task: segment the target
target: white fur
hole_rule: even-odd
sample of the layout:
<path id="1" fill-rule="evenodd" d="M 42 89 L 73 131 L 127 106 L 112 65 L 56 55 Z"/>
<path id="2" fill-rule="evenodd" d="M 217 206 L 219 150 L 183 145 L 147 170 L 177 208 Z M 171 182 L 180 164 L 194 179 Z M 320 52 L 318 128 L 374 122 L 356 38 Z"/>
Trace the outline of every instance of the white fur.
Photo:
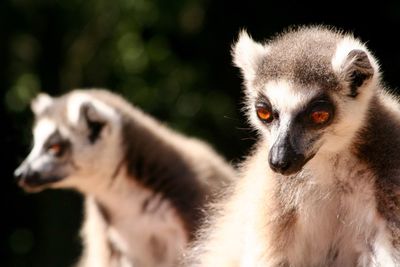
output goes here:
<path id="1" fill-rule="evenodd" d="M 303 91 L 299 88 L 293 88 L 292 82 L 285 80 L 280 80 L 276 81 L 270 81 L 266 83 L 263 90 L 265 94 L 268 98 L 272 105 L 282 113 L 290 114 L 294 111 L 298 110 L 314 96 L 316 92 L 316 90 L 313 91 L 312 88 L 307 88 Z"/>
<path id="2" fill-rule="evenodd" d="M 98 192 L 93 196 L 96 201 L 112 212 L 111 224 L 98 222 L 104 220 L 97 211 L 93 211 L 93 206 L 88 209 L 87 219 L 88 219 L 82 232 L 86 245 L 87 249 L 80 267 L 103 266 L 109 266 L 110 262 L 117 262 L 116 266 L 165 267 L 175 266 L 177 259 L 177 255 L 180 255 L 188 242 L 188 237 L 181 221 L 171 203 L 159 196 L 155 196 L 152 192 L 129 180 L 128 181 L 124 175 L 120 175 L 111 188 Z M 148 243 L 153 236 L 161 241 L 165 248 L 165 259 L 161 262 L 157 262 L 149 248 L 153 247 Z M 110 243 L 116 251 L 120 252 L 121 256 L 112 258 L 108 251 L 105 251 L 104 244 Z M 142 212 L 142 203 L 147 199 L 151 199 L 148 205 L 148 212 Z M 95 261 L 100 261 L 100 265 L 93 265 Z M 100 232 L 95 234 L 96 230 Z"/>
<path id="3" fill-rule="evenodd" d="M 368 58 L 373 68 L 376 72 L 377 73 L 379 69 L 379 65 L 376 59 L 370 55 L 370 53 L 365 46 L 357 40 L 349 36 L 346 36 L 337 44 L 335 53 L 333 57 L 331 62 L 333 70 L 337 73 L 341 73 L 346 66 L 345 64 L 348 54 L 353 50 L 361 50 L 365 52 L 368 56 Z M 351 61 L 347 63 L 351 65 Z"/>
<path id="4" fill-rule="evenodd" d="M 299 195 L 287 195 L 299 209 L 299 215 L 296 221 L 295 231 L 296 231 L 295 239 L 291 241 L 287 250 L 280 252 L 291 262 L 290 266 L 302 267 L 319 266 L 324 260 L 334 240 L 338 242 L 337 246 L 340 250 L 339 256 L 335 262 L 335 267 L 352 266 L 353 256 L 361 252 L 365 264 L 359 266 L 395 266 L 391 260 L 387 234 L 379 215 L 377 214 L 375 205 L 374 189 L 372 184 L 373 174 L 367 171 L 363 176 L 359 176 L 359 171 L 364 170 L 365 166 L 353 160 L 351 155 L 347 154 L 337 158 L 326 159 L 318 157 L 303 171 L 307 179 L 304 190 L 299 190 Z M 271 203 L 269 197 L 273 194 L 270 190 L 274 182 L 265 177 L 266 170 L 261 165 L 250 171 L 245 180 L 248 179 L 243 190 L 251 190 L 252 194 L 242 194 L 241 199 L 236 201 L 245 203 L 244 205 L 236 208 L 246 215 L 246 223 L 242 225 L 245 236 L 242 253 L 239 257 L 240 266 L 275 266 L 281 257 L 271 256 L 267 252 L 269 247 L 274 247 L 274 241 L 270 240 L 268 232 L 274 229 L 269 229 L 268 223 L 272 215 L 265 211 Z M 341 185 L 351 187 L 354 191 L 350 194 L 338 191 Z M 377 258 L 371 259 L 370 246 L 374 246 Z M 260 153 L 256 160 L 265 159 L 265 153 Z M 375 237 L 376 233 L 376 239 L 374 243 L 369 244 Z M 259 227 L 263 225 L 264 229 Z"/>
<path id="5" fill-rule="evenodd" d="M 344 65 L 343 65 L 346 61 L 348 55 L 352 50 L 357 49 L 361 50 L 366 51 L 365 47 L 358 41 L 353 38 L 347 36 L 347 37 L 343 38 L 337 45 L 336 50 L 331 62 L 333 70 L 337 73 L 341 73 L 344 67 Z"/>
<path id="6" fill-rule="evenodd" d="M 106 233 L 107 229 L 107 224 L 104 219 L 99 210 L 94 198 L 91 195 L 85 198 L 85 218 L 83 226 L 81 230 L 82 235 L 84 235 L 84 240 L 83 238 L 85 248 L 83 257 L 78 265 L 80 267 L 88 266 L 105 267 L 109 267 L 109 261 L 110 253 L 107 241 L 107 237 Z"/>
<path id="7" fill-rule="evenodd" d="M 34 146 L 27 158 L 27 161 L 31 162 L 31 165 L 33 169 L 34 169 L 36 165 L 41 165 L 41 161 L 44 158 L 40 157 L 40 156 L 44 148 L 44 146 L 48 138 L 55 132 L 56 128 L 56 123 L 50 119 L 44 118 L 40 120 L 39 120 L 36 125 L 34 131 Z"/>
<path id="8" fill-rule="evenodd" d="M 343 153 L 339 156 L 330 158 L 325 158 L 319 155 L 306 166 L 306 171 L 312 172 L 310 178 L 315 180 L 310 183 L 314 183 L 324 191 L 320 192 L 312 202 L 306 203 L 307 207 L 304 213 L 311 217 L 305 223 L 304 228 L 308 231 L 307 235 L 316 237 L 318 241 L 314 243 L 316 247 L 324 248 L 326 253 L 330 244 L 326 240 L 332 241 L 342 239 L 338 246 L 342 254 L 358 252 L 351 250 L 358 249 L 368 254 L 369 250 L 367 240 L 372 240 L 378 218 L 375 207 L 374 189 L 371 183 L 373 179 L 373 174 L 367 171 L 362 177 L 358 174 L 365 170 L 365 166 L 359 162 L 355 162 L 351 155 Z M 347 266 L 351 259 L 341 258 L 338 262 L 342 262 L 343 266 Z M 352 192 L 346 192 L 346 190 L 352 190 Z M 347 259 L 347 265 L 345 263 Z"/>
<path id="9" fill-rule="evenodd" d="M 371 265 L 374 267 L 394 267 L 398 266 L 398 263 L 394 262 L 393 258 L 396 254 L 391 243 L 391 238 L 389 233 L 387 232 L 386 227 L 386 223 L 382 222 L 380 226 L 376 241 L 373 247 L 374 253 L 375 251 L 374 256 L 372 260 L 373 264 Z"/>
<path id="10" fill-rule="evenodd" d="M 240 32 L 238 41 L 233 48 L 233 56 L 234 62 L 237 67 L 241 68 L 244 76 L 246 80 L 250 81 L 254 79 L 259 61 L 268 53 L 268 48 L 259 43 L 255 42 L 249 35 L 245 30 Z"/>
<path id="11" fill-rule="evenodd" d="M 31 108 L 33 112 L 37 115 L 41 114 L 43 111 L 53 103 L 53 99 L 48 95 L 44 93 L 40 93 L 31 103 Z"/>
<path id="12" fill-rule="evenodd" d="M 68 98 L 67 111 L 67 117 L 72 124 L 78 124 L 80 117 L 80 113 L 82 105 L 86 103 L 91 103 L 96 109 L 101 114 L 110 121 L 118 121 L 118 116 L 113 108 L 109 107 L 109 106 L 102 102 L 97 100 L 91 96 L 82 92 L 78 92 L 73 94 Z"/>

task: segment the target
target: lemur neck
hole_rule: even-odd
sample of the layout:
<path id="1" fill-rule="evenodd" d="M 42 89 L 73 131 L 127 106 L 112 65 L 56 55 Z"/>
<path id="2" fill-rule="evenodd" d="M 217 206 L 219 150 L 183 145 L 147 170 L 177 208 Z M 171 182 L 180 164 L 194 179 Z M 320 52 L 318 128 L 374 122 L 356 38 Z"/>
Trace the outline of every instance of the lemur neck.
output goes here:
<path id="1" fill-rule="evenodd" d="M 109 186 L 107 190 L 98 191 L 93 196 L 104 218 L 108 225 L 113 226 L 121 221 L 127 221 L 129 222 L 138 221 L 140 217 L 149 216 L 150 221 L 152 216 L 153 215 L 163 209 L 163 213 L 168 209 L 173 213 L 177 213 L 169 200 L 162 197 L 162 195 L 142 186 L 129 176 L 127 176 L 125 171 L 121 171 L 121 175 L 117 176 L 114 182 Z"/>

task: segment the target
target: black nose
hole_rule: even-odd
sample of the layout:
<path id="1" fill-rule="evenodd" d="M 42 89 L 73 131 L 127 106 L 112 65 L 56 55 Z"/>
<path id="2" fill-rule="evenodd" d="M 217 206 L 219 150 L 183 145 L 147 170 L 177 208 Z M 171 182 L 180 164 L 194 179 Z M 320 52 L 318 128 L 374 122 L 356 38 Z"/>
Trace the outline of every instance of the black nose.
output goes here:
<path id="1" fill-rule="evenodd" d="M 275 172 L 287 175 L 293 174 L 301 170 L 306 161 L 305 160 L 305 156 L 301 154 L 295 152 L 290 146 L 282 145 L 278 145 L 272 147 L 269 154 L 269 164 L 271 169 Z"/>
<path id="2" fill-rule="evenodd" d="M 289 170 L 292 163 L 291 163 L 289 159 L 285 158 L 274 158 L 270 157 L 269 162 L 270 166 L 273 171 L 278 172 L 283 174 L 287 172 L 287 170 Z"/>

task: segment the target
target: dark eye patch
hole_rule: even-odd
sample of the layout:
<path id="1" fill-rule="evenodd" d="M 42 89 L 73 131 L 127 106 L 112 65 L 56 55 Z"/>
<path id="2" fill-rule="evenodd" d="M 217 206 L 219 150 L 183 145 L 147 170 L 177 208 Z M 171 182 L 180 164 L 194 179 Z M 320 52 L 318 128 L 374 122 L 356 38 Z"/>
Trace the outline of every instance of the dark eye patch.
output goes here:
<path id="1" fill-rule="evenodd" d="M 255 103 L 255 107 L 257 115 L 260 120 L 265 123 L 270 123 L 274 120 L 278 119 L 279 116 L 277 111 L 273 109 L 268 98 L 261 94 L 259 94 L 258 98 Z"/>
<path id="2" fill-rule="evenodd" d="M 256 106 L 258 103 L 262 103 L 267 105 L 271 107 L 272 107 L 272 106 L 269 100 L 264 94 L 260 93 L 259 93 L 256 100 Z"/>
<path id="3" fill-rule="evenodd" d="M 57 156 L 62 156 L 70 147 L 70 141 L 66 139 L 63 137 L 62 136 L 58 130 L 51 135 L 49 137 L 45 143 L 44 145 L 44 149 L 47 151 L 48 150 L 55 145 L 59 145 L 61 150 L 60 149 L 60 154 Z"/>
<path id="4" fill-rule="evenodd" d="M 329 125 L 333 118 L 335 114 L 335 107 L 332 101 L 328 95 L 322 94 L 324 95 L 319 95 L 314 98 L 305 106 L 303 110 L 299 111 L 297 116 L 297 120 L 309 127 L 316 128 L 321 128 Z M 313 121 L 313 114 L 322 112 L 328 114 L 329 118 L 324 122 L 319 124 L 315 122 L 315 117 Z"/>

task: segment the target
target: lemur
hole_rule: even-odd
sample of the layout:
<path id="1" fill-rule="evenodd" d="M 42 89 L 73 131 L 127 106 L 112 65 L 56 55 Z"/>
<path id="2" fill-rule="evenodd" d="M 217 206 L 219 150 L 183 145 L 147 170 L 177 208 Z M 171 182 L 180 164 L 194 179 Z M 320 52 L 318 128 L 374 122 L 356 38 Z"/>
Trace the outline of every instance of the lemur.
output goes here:
<path id="1" fill-rule="evenodd" d="M 400 266 L 400 106 L 397 100 L 383 85 L 377 60 L 362 41 L 351 33 L 326 25 L 305 25 L 293 27 L 262 43 L 254 41 L 244 29 L 232 49 L 234 64 L 239 67 L 244 78 L 245 108 L 251 125 L 257 130 L 259 138 L 250 154 L 240 167 L 240 177 L 225 201 L 216 204 L 216 210 L 208 225 L 203 227 L 201 236 L 188 254 L 185 265 L 195 267 L 307 267 Z"/>
<path id="2" fill-rule="evenodd" d="M 219 190 L 229 183 L 235 176 L 234 168 L 210 146 L 198 139 L 187 137 L 173 130 L 131 104 L 118 95 L 103 89 L 77 89 L 55 98 L 41 92 L 30 104 L 35 117 L 33 149 L 15 173 L 19 185 L 29 192 L 36 192 L 49 188 L 66 188 L 78 190 L 85 196 L 85 217 L 82 231 L 84 250 L 78 264 L 81 267 L 174 267 L 188 243 L 192 239 L 197 226 L 204 216 L 202 212 L 203 206 L 216 195 Z"/>

